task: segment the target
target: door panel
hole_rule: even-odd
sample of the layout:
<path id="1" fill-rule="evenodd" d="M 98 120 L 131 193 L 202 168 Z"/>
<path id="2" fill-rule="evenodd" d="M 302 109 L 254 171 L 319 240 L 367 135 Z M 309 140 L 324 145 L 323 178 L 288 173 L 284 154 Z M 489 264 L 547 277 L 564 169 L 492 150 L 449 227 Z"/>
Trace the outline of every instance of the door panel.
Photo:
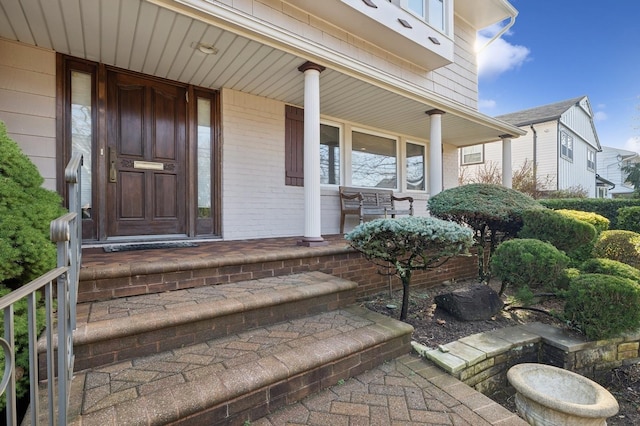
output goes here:
<path id="1" fill-rule="evenodd" d="M 109 151 L 109 178 L 107 184 L 108 236 L 162 235 L 167 234 L 186 234 L 186 111 L 185 88 L 109 70 L 107 77 L 107 144 Z"/>

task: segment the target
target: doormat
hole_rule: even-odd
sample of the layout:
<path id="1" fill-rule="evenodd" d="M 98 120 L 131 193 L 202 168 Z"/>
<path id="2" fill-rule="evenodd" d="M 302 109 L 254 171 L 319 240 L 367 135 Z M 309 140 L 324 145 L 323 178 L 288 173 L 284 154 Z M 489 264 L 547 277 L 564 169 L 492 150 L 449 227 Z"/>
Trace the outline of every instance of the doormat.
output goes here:
<path id="1" fill-rule="evenodd" d="M 138 250 L 161 249 L 174 248 L 193 247 L 197 247 L 198 244 L 191 242 L 158 242 L 156 243 L 143 243 L 133 244 L 111 245 L 107 245 L 103 246 L 103 250 L 108 253 L 111 252 L 134 251 Z"/>

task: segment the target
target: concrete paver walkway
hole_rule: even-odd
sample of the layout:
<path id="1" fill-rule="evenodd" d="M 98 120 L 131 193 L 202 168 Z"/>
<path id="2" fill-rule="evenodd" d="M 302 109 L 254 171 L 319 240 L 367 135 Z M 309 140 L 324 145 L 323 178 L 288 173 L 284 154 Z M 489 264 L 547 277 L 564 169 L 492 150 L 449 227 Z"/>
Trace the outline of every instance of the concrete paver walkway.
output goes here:
<path id="1" fill-rule="evenodd" d="M 484 426 L 492 425 L 509 426 L 526 426 L 525 421 L 492 400 L 452 377 L 431 363 L 413 355 L 405 355 L 351 379 L 322 391 L 259 420 L 252 422 L 251 426 L 310 425 L 326 426 L 383 425 L 397 426 L 404 425 L 457 425 Z"/>

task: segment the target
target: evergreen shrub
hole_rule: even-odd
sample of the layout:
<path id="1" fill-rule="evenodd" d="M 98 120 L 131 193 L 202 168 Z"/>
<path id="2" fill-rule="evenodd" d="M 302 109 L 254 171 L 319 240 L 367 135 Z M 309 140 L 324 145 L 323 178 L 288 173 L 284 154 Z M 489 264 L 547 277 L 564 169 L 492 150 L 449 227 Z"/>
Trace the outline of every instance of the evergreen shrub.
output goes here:
<path id="1" fill-rule="evenodd" d="M 618 210 L 618 229 L 632 231 L 640 234 L 640 206 L 635 206 L 633 207 L 623 207 Z"/>
<path id="2" fill-rule="evenodd" d="M 492 272 L 502 283 L 501 294 L 508 286 L 512 286 L 518 291 L 525 288 L 534 291 L 556 291 L 562 280 L 564 271 L 569 262 L 569 258 L 551 244 L 535 239 L 513 239 L 504 242 L 498 246 L 490 262 Z"/>
<path id="3" fill-rule="evenodd" d="M 636 331 L 640 326 L 640 286 L 635 282 L 629 279 L 601 274 L 582 274 L 571 281 L 570 287 L 567 291 L 564 312 L 565 319 L 581 330 L 590 340 L 599 340 L 617 337 L 622 333 Z"/>
<path id="4" fill-rule="evenodd" d="M 581 262 L 589 258 L 591 254 L 597 233 L 595 227 L 591 224 L 557 212 L 550 209 L 538 209 L 523 212 L 523 229 L 518 233 L 519 238 L 530 238 L 548 242 L 558 249 L 563 251 L 572 259 L 576 261 Z"/>
<path id="5" fill-rule="evenodd" d="M 590 273 L 610 275 L 633 280 L 640 283 L 640 270 L 627 264 L 614 260 L 602 258 L 591 258 L 586 261 L 580 266 L 580 270 L 584 273 Z"/>
<path id="6" fill-rule="evenodd" d="M 631 231 L 619 230 L 609 230 L 601 233 L 596 242 L 592 253 L 593 257 L 600 258 L 604 258 L 618 261 L 640 269 L 640 234 Z"/>
<path id="7" fill-rule="evenodd" d="M 603 216 L 599 214 L 592 212 L 588 212 L 576 210 L 561 209 L 556 210 L 556 212 L 569 217 L 589 223 L 595 227 L 598 234 L 609 229 L 610 224 L 610 220 Z"/>
<path id="8" fill-rule="evenodd" d="M 640 206 L 640 199 L 613 199 L 591 198 L 567 198 L 563 199 L 551 199 L 537 200 L 544 206 L 554 210 L 565 209 L 596 213 L 610 220 L 609 229 L 619 229 L 617 223 L 618 211 L 621 207 Z"/>

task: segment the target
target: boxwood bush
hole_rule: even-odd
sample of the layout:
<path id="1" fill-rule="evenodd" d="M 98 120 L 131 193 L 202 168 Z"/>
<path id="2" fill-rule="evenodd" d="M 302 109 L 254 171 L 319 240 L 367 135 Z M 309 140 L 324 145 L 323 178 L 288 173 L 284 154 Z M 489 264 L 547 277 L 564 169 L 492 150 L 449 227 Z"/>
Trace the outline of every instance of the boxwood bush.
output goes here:
<path id="1" fill-rule="evenodd" d="M 566 300 L 564 310 L 565 319 L 581 330 L 590 340 L 599 340 L 615 337 L 623 333 L 637 330 L 640 326 L 640 286 L 635 282 L 629 279 L 601 274 L 582 274 L 572 280 L 566 294 Z"/>
<path id="2" fill-rule="evenodd" d="M 580 270 L 584 273 L 593 273 L 610 275 L 630 279 L 640 283 L 640 270 L 634 267 L 618 261 L 604 258 L 591 258 L 586 261 L 580 266 Z"/>
<path id="3" fill-rule="evenodd" d="M 601 233 L 596 242 L 593 251 L 593 257 L 600 258 L 604 258 L 618 261 L 632 266 L 636 268 L 640 268 L 640 234 L 631 231 L 619 230 L 609 230 Z"/>
<path id="4" fill-rule="evenodd" d="M 618 210 L 618 229 L 632 231 L 640 234 L 640 206 L 635 206 L 633 207 L 623 207 Z"/>
<path id="5" fill-rule="evenodd" d="M 521 238 L 531 238 L 536 239 L 550 243 L 558 249 L 564 251 L 572 259 L 577 262 L 582 262 L 590 257 L 597 233 L 595 227 L 589 223 L 549 209 L 537 209 L 523 212 L 523 227 L 518 236 Z"/>
<path id="6" fill-rule="evenodd" d="M 609 229 L 618 229 L 618 210 L 623 207 L 640 206 L 640 199 L 607 199 L 585 198 L 567 198 L 563 199 L 549 199 L 539 200 L 540 204 L 553 210 L 565 209 L 583 211 L 596 213 L 609 219 L 610 223 Z"/>
<path id="7" fill-rule="evenodd" d="M 518 292 L 525 288 L 534 291 L 556 291 L 563 277 L 563 272 L 569 263 L 569 259 L 566 255 L 551 244 L 535 239 L 513 239 L 504 242 L 498 246 L 490 262 L 492 272 L 502 283 L 500 294 L 509 286 L 513 286 Z"/>

